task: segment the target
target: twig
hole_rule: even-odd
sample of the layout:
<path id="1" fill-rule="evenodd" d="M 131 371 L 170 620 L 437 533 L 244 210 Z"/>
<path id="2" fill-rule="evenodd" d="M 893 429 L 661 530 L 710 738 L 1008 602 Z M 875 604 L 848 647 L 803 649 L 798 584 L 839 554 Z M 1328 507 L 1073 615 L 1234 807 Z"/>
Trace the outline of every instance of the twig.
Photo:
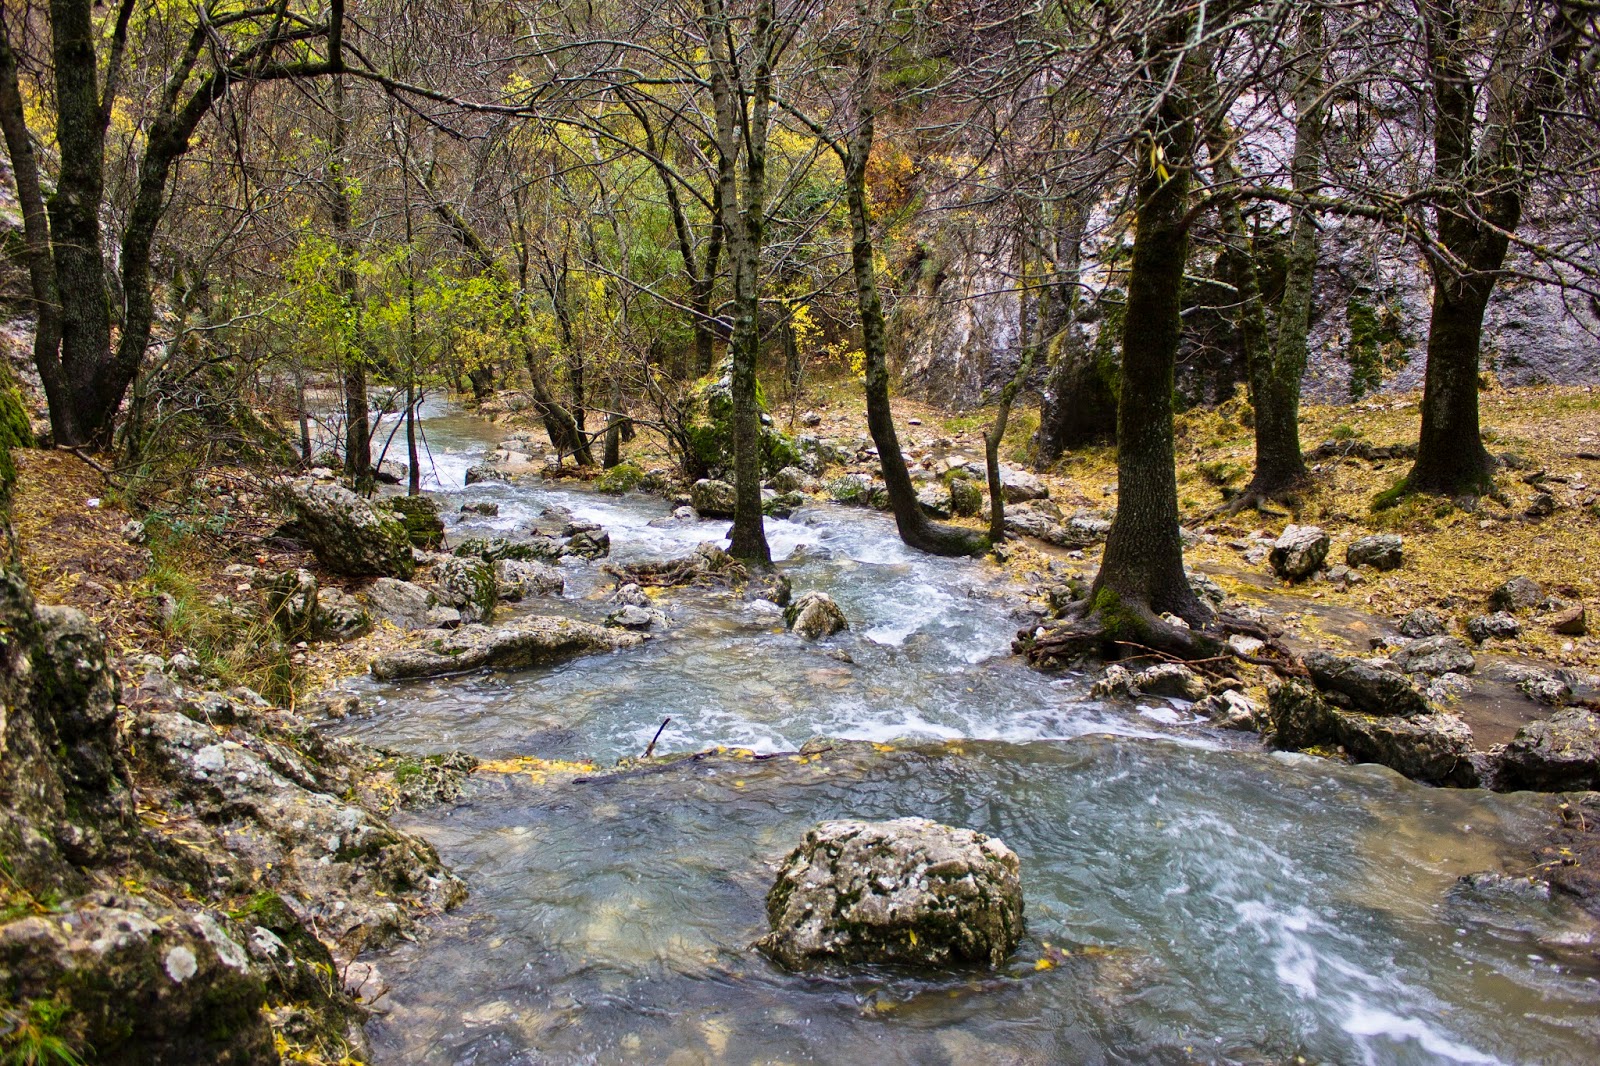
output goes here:
<path id="1" fill-rule="evenodd" d="M 663 731 L 672 720 L 669 715 L 662 722 L 652 739 L 647 746 L 643 754 L 642 758 L 647 759 L 651 758 L 655 747 Z"/>

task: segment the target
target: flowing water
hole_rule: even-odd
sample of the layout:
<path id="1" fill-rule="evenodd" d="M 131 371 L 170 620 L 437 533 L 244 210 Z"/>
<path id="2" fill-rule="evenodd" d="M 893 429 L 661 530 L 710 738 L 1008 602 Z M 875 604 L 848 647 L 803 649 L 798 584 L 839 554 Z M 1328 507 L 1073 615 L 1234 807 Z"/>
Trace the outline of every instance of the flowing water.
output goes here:
<path id="1" fill-rule="evenodd" d="M 772 613 L 732 596 L 678 590 L 661 597 L 670 627 L 640 650 L 538 670 L 387 685 L 358 682 L 374 713 L 339 727 L 365 740 L 411 750 L 608 761 L 640 753 L 667 716 L 658 751 L 691 751 L 721 745 L 788 753 L 816 735 L 859 740 L 816 759 L 719 757 L 559 784 L 513 775 L 475 774 L 460 803 L 407 818 L 470 883 L 472 900 L 428 937 L 373 956 L 390 987 L 370 1028 L 380 1061 L 400 1063 L 896 1063 L 1225 1062 L 1274 1063 L 1595 1062 L 1600 1041 L 1600 977 L 1591 922 L 1557 902 L 1476 897 L 1454 885 L 1461 874 L 1526 866 L 1528 835 L 1548 818 L 1549 798 L 1421 788 L 1385 770 L 1265 752 L 1253 738 L 1211 730 L 1176 703 L 1138 709 L 1089 701 L 1084 678 L 1040 676 L 1007 655 L 1016 590 L 983 563 L 933 559 L 903 549 L 883 515 L 822 505 L 767 524 L 775 556 L 798 590 L 820 587 L 841 602 L 853 629 L 815 646 L 792 639 Z M 777 861 L 819 819 L 918 815 L 999 835 L 1022 856 L 1029 931 L 1011 967 L 999 973 L 786 975 L 748 947 L 764 930 L 763 896 Z M 726 523 L 671 519 L 666 503 L 638 495 L 612 499 L 557 485 L 461 485 L 465 471 L 497 438 L 495 430 L 442 406 L 428 410 L 429 488 L 449 500 L 494 500 L 499 516 L 462 520 L 452 534 L 512 533 L 554 506 L 608 527 L 616 560 L 673 557 L 724 534 Z M 567 596 L 536 609 L 597 619 L 612 582 L 587 565 L 567 567 Z"/>

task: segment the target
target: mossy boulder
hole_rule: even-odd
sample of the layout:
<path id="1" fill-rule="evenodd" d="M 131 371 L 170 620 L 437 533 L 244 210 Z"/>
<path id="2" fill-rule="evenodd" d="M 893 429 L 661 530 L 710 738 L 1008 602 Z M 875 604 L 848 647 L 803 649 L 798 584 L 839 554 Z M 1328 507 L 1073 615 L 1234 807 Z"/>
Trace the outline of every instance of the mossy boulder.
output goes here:
<path id="1" fill-rule="evenodd" d="M 965 477 L 954 477 L 949 480 L 950 509 L 955 516 L 968 517 L 975 516 L 982 512 L 985 500 L 983 491 L 974 479 Z"/>
<path id="2" fill-rule="evenodd" d="M 339 486 L 301 481 L 290 487 L 291 501 L 302 534 L 322 564 L 334 573 L 346 576 L 381 576 L 409 578 L 415 567 L 410 534 L 404 521 L 391 508 L 375 506 L 361 496 Z"/>
<path id="3" fill-rule="evenodd" d="M 435 586 L 439 601 L 458 610 L 464 622 L 485 622 L 492 619 L 499 594 L 494 563 L 475 558 L 451 558 L 439 566 L 435 581 Z"/>
<path id="4" fill-rule="evenodd" d="M 690 476 L 701 478 L 730 468 L 734 458 L 732 378 L 731 360 L 724 360 L 714 373 L 701 379 L 692 386 L 686 399 L 684 424 L 686 452 L 685 465 Z M 762 412 L 761 439 L 764 473 L 771 474 L 798 463 L 801 454 L 792 439 L 772 427 L 766 413 L 767 405 L 758 383 L 757 402 Z"/>
<path id="5" fill-rule="evenodd" d="M 427 550 L 435 550 L 443 545 L 445 534 L 444 525 L 439 513 L 438 505 L 432 498 L 420 496 L 392 496 L 383 501 L 384 505 L 400 517 L 405 526 L 411 545 Z"/>
<path id="6" fill-rule="evenodd" d="M 621 495 L 639 487 L 645 476 L 644 471 L 637 465 L 631 462 L 622 462 L 604 471 L 594 484 L 597 491 L 610 495 Z"/>
<path id="7" fill-rule="evenodd" d="M 690 493 L 692 506 L 704 518 L 732 518 L 735 510 L 735 490 L 733 485 L 726 481 L 715 479 L 700 479 L 691 486 Z"/>
<path id="8" fill-rule="evenodd" d="M 785 609 L 785 622 L 789 629 L 802 639 L 811 640 L 821 639 L 848 629 L 848 622 L 842 610 L 830 596 L 817 590 L 808 590 L 792 600 Z"/>
<path id="9" fill-rule="evenodd" d="M 528 541 L 514 541 L 500 537 L 472 538 L 464 540 L 454 549 L 453 554 L 460 558 L 477 558 L 490 563 L 506 560 L 527 561 L 558 558 L 563 552 L 563 546 L 551 537 L 537 537 Z"/>
<path id="10" fill-rule="evenodd" d="M 951 827 L 920 818 L 903 818 L 885 822 L 846 820 L 824 822 L 811 829 L 785 860 L 766 899 L 770 932 L 758 942 L 758 948 L 787 969 L 801 970 L 829 963 L 886 963 L 928 967 L 959 965 L 999 966 L 1014 951 L 1023 931 L 1023 899 L 1018 858 L 1002 841 L 968 829 Z"/>

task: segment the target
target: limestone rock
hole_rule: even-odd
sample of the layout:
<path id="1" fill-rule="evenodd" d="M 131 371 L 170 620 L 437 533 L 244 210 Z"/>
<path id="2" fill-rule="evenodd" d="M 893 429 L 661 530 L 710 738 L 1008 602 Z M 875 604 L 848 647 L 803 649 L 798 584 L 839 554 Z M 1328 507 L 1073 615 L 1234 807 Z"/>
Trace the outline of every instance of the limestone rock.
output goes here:
<path id="1" fill-rule="evenodd" d="M 1280 748 L 1293 749 L 1340 747 L 1355 761 L 1376 763 L 1390 767 L 1405 776 L 1430 783 L 1475 787 L 1478 783 L 1477 769 L 1472 760 L 1472 731 L 1461 719 L 1447 713 L 1426 713 L 1403 717 L 1370 715 L 1337 707 L 1310 687 L 1297 682 L 1285 682 L 1274 691 L 1268 704 L 1273 743 Z"/>
<path id="2" fill-rule="evenodd" d="M 508 601 L 518 601 L 535 596 L 559 596 L 565 591 L 565 579 L 558 568 L 535 562 L 507 559 L 501 559 L 493 562 L 493 570 L 499 598 Z"/>
<path id="3" fill-rule="evenodd" d="M 624 604 L 608 614 L 604 624 L 609 627 L 636 630 L 644 630 L 656 626 L 665 626 L 666 616 L 658 609 Z"/>
<path id="4" fill-rule="evenodd" d="M 494 564 L 475 559 L 463 558 L 450 558 L 439 566 L 435 578 L 435 587 L 440 602 L 459 611 L 463 621 L 469 623 L 488 621 L 492 619 L 498 596 Z"/>
<path id="5" fill-rule="evenodd" d="M 1476 616 L 1468 620 L 1465 627 L 1469 636 L 1475 643 L 1480 644 L 1489 639 L 1510 639 L 1519 636 L 1521 632 L 1521 623 L 1511 614 L 1505 611 L 1499 611 L 1492 614 Z"/>
<path id="6" fill-rule="evenodd" d="M 797 970 L 827 963 L 889 963 L 925 966 L 964 964 L 1000 966 L 1017 946 L 1024 925 L 1019 859 L 1002 841 L 967 829 L 953 828 L 919 818 L 902 818 L 886 822 L 828 821 L 815 826 L 785 861 L 766 900 L 771 931 L 757 946 L 781 965 Z"/>
<path id="7" fill-rule="evenodd" d="M 607 470 L 595 481 L 595 489 L 603 494 L 614 495 L 622 495 L 638 487 L 644 478 L 644 471 L 638 465 L 631 462 L 621 462 Z"/>
<path id="8" fill-rule="evenodd" d="M 1209 691 L 1206 682 L 1189 667 L 1176 663 L 1162 663 L 1144 669 L 1134 676 L 1133 683 L 1139 692 L 1149 695 L 1175 698 L 1196 702 L 1205 698 Z"/>
<path id="9" fill-rule="evenodd" d="M 354 596 L 338 588 L 332 586 L 320 588 L 317 600 L 314 632 L 318 637 L 339 641 L 352 640 L 367 633 L 372 628 L 372 617 Z"/>
<path id="10" fill-rule="evenodd" d="M 475 557 L 491 563 L 503 559 L 523 561 L 559 558 L 563 553 L 563 547 L 551 537 L 537 536 L 525 541 L 513 541 L 507 538 L 495 536 L 483 538 L 472 538 L 462 541 L 454 550 L 453 554 L 458 557 Z"/>
<path id="11" fill-rule="evenodd" d="M 827 594 L 814 590 L 808 590 L 792 600 L 785 610 L 785 619 L 787 627 L 802 639 L 811 640 L 821 639 L 848 629 L 848 621 L 835 601 Z"/>
<path id="12" fill-rule="evenodd" d="M 440 633 L 417 647 L 399 649 L 380 656 L 371 663 L 371 673 L 383 681 L 450 674 L 483 668 L 513 670 L 551 663 L 579 656 L 637 646 L 645 639 L 638 634 L 567 619 L 535 616 L 493 627 L 469 626 L 447 633 Z"/>
<path id="13" fill-rule="evenodd" d="M 1510 579 L 1495 588 L 1489 595 L 1488 602 L 1491 612 L 1514 612 L 1541 609 L 1546 603 L 1546 595 L 1540 584 L 1525 576 L 1518 576 Z"/>
<path id="14" fill-rule="evenodd" d="M 1318 688 L 1336 693 L 1348 700 L 1355 709 L 1369 715 L 1406 717 L 1430 713 L 1430 707 L 1409 680 L 1400 674 L 1371 666 L 1357 659 L 1349 658 L 1318 650 L 1307 654 L 1303 659 L 1311 678 Z"/>
<path id="15" fill-rule="evenodd" d="M 735 487 L 724 480 L 702 479 L 692 485 L 690 491 L 692 506 L 704 518 L 733 518 L 735 507 Z"/>
<path id="16" fill-rule="evenodd" d="M 1423 674 L 1434 678 L 1447 673 L 1468 674 L 1476 669 L 1476 660 L 1464 642 L 1454 637 L 1440 635 L 1415 640 L 1403 645 L 1391 652 L 1389 657 L 1398 669 L 1407 674 Z"/>
<path id="17" fill-rule="evenodd" d="M 1497 787 L 1506 790 L 1572 791 L 1600 789 L 1600 715 L 1584 709 L 1574 708 L 1560 711 L 1547 720 L 1530 723 L 1522 728 L 1505 748 L 1500 760 Z"/>
<path id="18" fill-rule="evenodd" d="M 1273 544 L 1269 557 L 1270 564 L 1277 575 L 1285 580 L 1298 581 L 1309 577 L 1322 567 L 1331 545 L 1329 535 L 1317 526 L 1289 525 Z"/>
<path id="19" fill-rule="evenodd" d="M 563 554 L 592 560 L 610 555 L 610 534 L 600 526 L 590 523 L 568 525 L 564 533 L 567 539 L 562 549 Z"/>
<path id="20" fill-rule="evenodd" d="M 365 592 L 371 613 L 378 619 L 408 630 L 435 628 L 461 622 L 460 614 L 453 608 L 442 607 L 433 592 L 411 582 L 379 577 Z"/>
<path id="21" fill-rule="evenodd" d="M 402 519 L 412 546 L 433 551 L 443 546 L 445 531 L 437 503 L 431 497 L 402 495 L 387 498 L 381 502 Z"/>
<path id="22" fill-rule="evenodd" d="M 1002 464 L 1000 468 L 1000 477 L 1004 499 L 1008 503 L 1017 503 L 1048 498 L 1050 494 L 1048 487 L 1034 474 L 1024 469 L 1008 464 Z"/>
<path id="23" fill-rule="evenodd" d="M 1393 534 L 1379 534 L 1359 538 L 1351 542 L 1346 551 L 1346 563 L 1350 566 L 1371 566 L 1383 572 L 1399 568 L 1403 562 L 1403 542 L 1400 536 Z"/>
<path id="24" fill-rule="evenodd" d="M 414 570 L 410 539 L 404 523 L 393 512 L 373 507 L 367 500 L 337 485 L 319 484 L 301 481 L 291 485 L 291 498 L 300 529 L 321 563 L 335 573 L 347 576 L 371 575 L 408 578 Z"/>
<path id="25" fill-rule="evenodd" d="M 1262 726 L 1262 711 L 1256 703 L 1241 693 L 1230 689 L 1208 695 L 1195 703 L 1191 709 L 1196 713 L 1208 718 L 1213 726 L 1218 728 L 1245 731 L 1258 731 Z"/>
<path id="26" fill-rule="evenodd" d="M 951 496 L 949 488 L 944 484 L 933 482 L 918 490 L 916 496 L 918 504 L 922 511 L 930 517 L 942 520 L 951 518 Z"/>
<path id="27" fill-rule="evenodd" d="M 1140 695 L 1132 673 L 1121 665 L 1113 664 L 1106 667 L 1101 677 L 1091 685 L 1090 696 L 1094 699 L 1119 698 L 1133 699 Z"/>
<path id="28" fill-rule="evenodd" d="M 811 492 L 816 490 L 817 479 L 797 466 L 786 466 L 773 475 L 770 482 L 773 489 L 780 493 Z"/>
<path id="29" fill-rule="evenodd" d="M 1445 622 L 1437 613 L 1425 608 L 1417 608 L 1408 613 L 1402 620 L 1398 628 L 1402 635 L 1411 638 L 1425 638 L 1444 634 L 1448 630 Z"/>

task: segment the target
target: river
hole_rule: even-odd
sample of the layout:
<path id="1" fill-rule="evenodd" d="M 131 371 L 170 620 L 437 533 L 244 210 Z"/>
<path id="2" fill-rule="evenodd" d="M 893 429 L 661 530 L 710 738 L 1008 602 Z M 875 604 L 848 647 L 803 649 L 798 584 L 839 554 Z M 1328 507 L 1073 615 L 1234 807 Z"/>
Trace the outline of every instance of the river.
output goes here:
<path id="1" fill-rule="evenodd" d="M 486 759 L 523 755 L 604 763 L 641 752 L 667 716 L 658 751 L 692 751 L 723 745 L 764 753 L 793 751 L 816 735 L 875 742 L 820 759 L 708 759 L 665 771 L 554 784 L 503 774 L 475 774 L 459 803 L 403 816 L 470 884 L 472 899 L 425 938 L 372 955 L 389 987 L 369 1028 L 379 1063 L 1189 1063 L 1594 1063 L 1600 1040 L 1600 980 L 1591 921 L 1560 901 L 1464 891 L 1460 875 L 1527 867 L 1527 839 L 1548 817 L 1550 797 L 1424 788 L 1383 769 L 1265 751 L 1254 737 L 1214 731 L 1176 704 L 1137 709 L 1089 700 L 1086 677 L 1037 674 L 1007 654 L 1018 591 L 985 562 L 929 558 L 902 547 L 885 515 L 823 504 L 767 524 L 774 555 L 796 589 L 821 588 L 842 604 L 852 630 L 812 646 L 783 633 L 781 618 L 732 596 L 681 590 L 661 597 L 670 625 L 643 649 L 536 670 L 387 685 L 353 682 L 372 710 L 335 728 L 363 740 L 420 753 L 459 748 Z M 1012 966 L 998 973 L 788 975 L 748 948 L 764 930 L 763 898 L 775 864 L 819 819 L 919 815 L 1001 836 L 1022 858 L 1028 932 Z M 562 484 L 462 486 L 465 472 L 504 433 L 439 402 L 425 408 L 425 484 L 454 511 L 463 499 L 498 503 L 497 517 L 462 516 L 451 536 L 512 534 L 552 506 L 607 526 L 616 560 L 676 557 L 724 534 L 727 523 L 672 519 L 666 502 L 647 496 L 604 497 Z M 612 582 L 591 565 L 569 565 L 566 596 L 524 608 L 597 620 Z"/>

